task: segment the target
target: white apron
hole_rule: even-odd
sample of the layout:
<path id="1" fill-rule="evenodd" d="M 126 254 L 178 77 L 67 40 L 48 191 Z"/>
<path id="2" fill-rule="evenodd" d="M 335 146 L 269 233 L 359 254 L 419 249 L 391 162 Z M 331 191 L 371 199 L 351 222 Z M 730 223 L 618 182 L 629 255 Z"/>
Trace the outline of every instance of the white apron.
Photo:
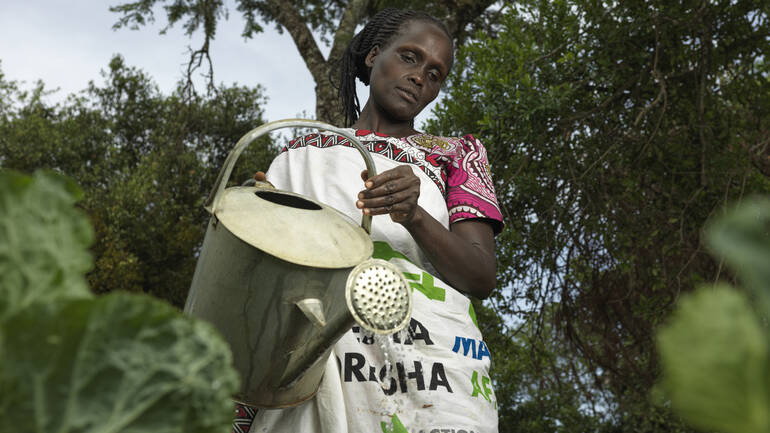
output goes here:
<path id="1" fill-rule="evenodd" d="M 374 257 L 385 259 L 398 266 L 411 284 L 413 296 L 413 313 L 410 326 L 396 335 L 375 337 L 356 325 L 335 345 L 317 395 L 299 406 L 287 409 L 258 410 L 249 432 L 396 433 L 497 433 L 497 405 L 489 374 L 491 355 L 476 324 L 475 314 L 468 298 L 441 280 L 407 230 L 386 215 L 373 217 L 371 234 L 375 244 Z M 355 207 L 357 193 L 364 189 L 360 174 L 365 168 L 363 160 L 355 149 L 343 146 L 318 147 L 307 146 L 284 151 L 272 163 L 267 173 L 268 180 L 280 189 L 296 192 L 332 206 L 360 224 L 361 211 Z M 436 185 L 421 169 L 411 166 L 421 182 L 419 205 L 447 228 L 449 219 L 445 198 Z M 400 164 L 385 156 L 374 152 L 373 157 L 379 174 Z"/>

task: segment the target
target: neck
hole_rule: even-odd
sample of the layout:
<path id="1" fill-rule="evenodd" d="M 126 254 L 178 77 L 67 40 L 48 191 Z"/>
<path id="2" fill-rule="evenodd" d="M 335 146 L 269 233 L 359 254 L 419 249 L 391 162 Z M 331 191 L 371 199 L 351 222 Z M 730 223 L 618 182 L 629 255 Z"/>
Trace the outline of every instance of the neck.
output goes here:
<path id="1" fill-rule="evenodd" d="M 386 119 L 381 116 L 374 115 L 368 101 L 362 110 L 357 121 L 352 126 L 351 128 L 371 130 L 387 135 L 400 138 L 415 134 L 419 132 L 413 128 L 413 120 L 405 121 L 399 121 L 391 119 Z"/>

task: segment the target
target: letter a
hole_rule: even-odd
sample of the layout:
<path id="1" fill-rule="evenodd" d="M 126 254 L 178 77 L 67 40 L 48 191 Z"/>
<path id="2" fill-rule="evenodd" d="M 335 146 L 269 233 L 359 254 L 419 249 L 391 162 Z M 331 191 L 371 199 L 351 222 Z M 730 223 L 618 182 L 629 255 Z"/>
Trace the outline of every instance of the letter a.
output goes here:
<path id="1" fill-rule="evenodd" d="M 444 386 L 450 394 L 453 392 L 449 383 L 446 376 L 443 364 L 437 362 L 432 365 L 431 379 L 429 387 L 429 390 L 436 390 L 438 386 Z"/>
<path id="2" fill-rule="evenodd" d="M 491 355 L 484 341 L 480 340 L 479 341 L 479 345 L 477 354 L 475 359 L 481 360 L 485 356 L 489 357 L 491 361 Z"/>
<path id="3" fill-rule="evenodd" d="M 478 382 L 478 375 L 477 371 L 474 370 L 471 379 L 471 383 L 473 388 L 472 397 L 476 397 L 480 394 L 488 401 L 489 401 L 488 397 L 486 395 L 482 390 Z"/>

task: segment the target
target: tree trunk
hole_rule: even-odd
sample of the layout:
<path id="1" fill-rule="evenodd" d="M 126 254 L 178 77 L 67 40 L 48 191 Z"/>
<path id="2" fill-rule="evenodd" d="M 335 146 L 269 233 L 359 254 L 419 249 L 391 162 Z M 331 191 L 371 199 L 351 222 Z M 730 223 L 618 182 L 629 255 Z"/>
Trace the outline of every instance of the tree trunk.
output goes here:
<path id="1" fill-rule="evenodd" d="M 336 126 L 344 126 L 344 116 L 340 100 L 337 93 L 337 89 L 333 86 L 329 80 L 325 80 L 325 82 L 317 83 L 315 88 L 316 92 L 316 116 L 317 120 L 329 123 Z"/>

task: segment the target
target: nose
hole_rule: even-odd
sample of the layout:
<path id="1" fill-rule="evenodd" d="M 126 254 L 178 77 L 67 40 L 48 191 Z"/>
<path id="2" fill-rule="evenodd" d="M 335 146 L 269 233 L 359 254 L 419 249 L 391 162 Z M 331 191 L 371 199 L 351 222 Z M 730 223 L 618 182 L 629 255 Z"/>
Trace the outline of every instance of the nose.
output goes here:
<path id="1" fill-rule="evenodd" d="M 417 86 L 422 87 L 424 79 L 422 71 L 416 71 L 410 75 L 408 79 Z"/>

